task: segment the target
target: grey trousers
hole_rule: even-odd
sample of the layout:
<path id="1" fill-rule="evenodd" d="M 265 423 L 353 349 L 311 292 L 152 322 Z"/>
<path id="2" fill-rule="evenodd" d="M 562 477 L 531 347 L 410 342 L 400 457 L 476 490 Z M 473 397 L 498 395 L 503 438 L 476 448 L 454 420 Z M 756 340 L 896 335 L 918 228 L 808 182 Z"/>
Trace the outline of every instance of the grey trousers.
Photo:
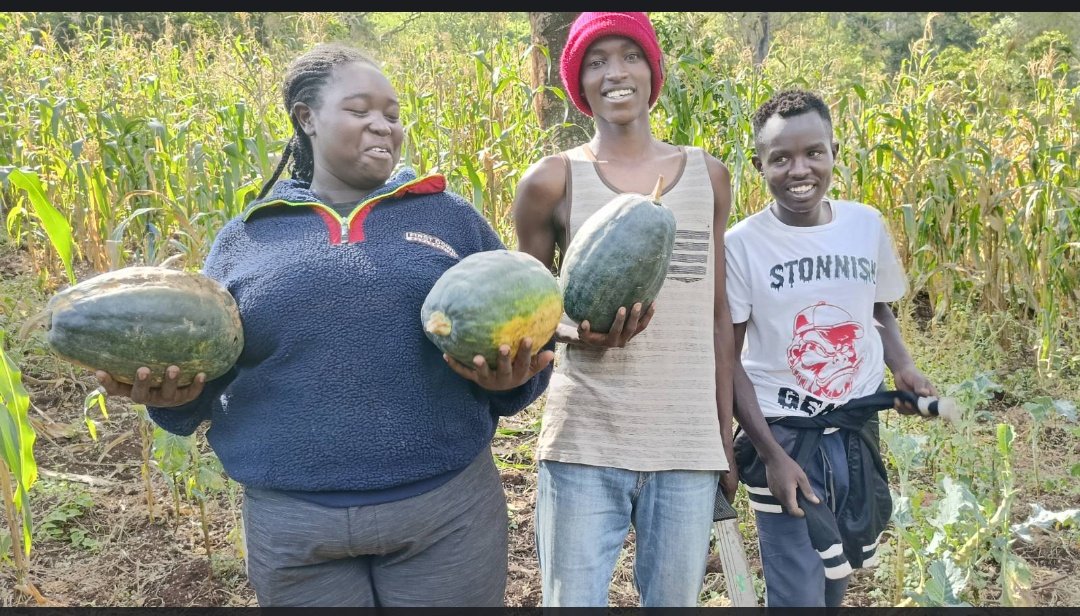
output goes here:
<path id="1" fill-rule="evenodd" d="M 489 448 L 485 448 L 464 471 L 442 486 L 424 494 L 399 501 L 375 505 L 341 508 L 326 507 L 271 491 L 246 488 L 243 509 L 248 577 L 261 606 L 372 606 L 503 607 L 507 576 L 508 520 L 504 491 Z"/>

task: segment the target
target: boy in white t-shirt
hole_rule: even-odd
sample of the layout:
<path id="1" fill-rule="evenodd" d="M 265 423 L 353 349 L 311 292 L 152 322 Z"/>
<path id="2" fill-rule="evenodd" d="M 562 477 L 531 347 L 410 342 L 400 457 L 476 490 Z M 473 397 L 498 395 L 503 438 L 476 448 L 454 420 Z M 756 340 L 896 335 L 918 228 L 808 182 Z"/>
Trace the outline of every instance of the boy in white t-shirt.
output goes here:
<path id="1" fill-rule="evenodd" d="M 753 120 L 755 143 L 754 167 L 763 175 L 774 201 L 766 208 L 739 222 L 726 233 L 727 294 L 735 330 L 736 352 L 743 356 L 735 372 L 735 402 L 739 417 L 758 406 L 777 442 L 802 465 L 821 503 L 799 500 L 806 517 L 782 508 L 769 492 L 749 442 L 760 447 L 761 435 L 746 430 L 736 444 L 736 460 L 756 515 L 768 606 L 840 606 L 853 567 L 872 566 L 877 543 L 891 512 L 887 480 L 877 449 L 877 423 L 873 413 L 843 406 L 851 400 L 877 392 L 883 384 L 885 366 L 890 367 L 897 389 L 935 397 L 936 389 L 916 367 L 902 340 L 889 303 L 902 298 L 907 280 L 880 212 L 869 205 L 827 198 L 837 149 L 828 106 L 810 91 L 790 90 L 776 94 L 756 111 Z M 908 402 L 895 402 L 901 413 L 919 413 Z"/>

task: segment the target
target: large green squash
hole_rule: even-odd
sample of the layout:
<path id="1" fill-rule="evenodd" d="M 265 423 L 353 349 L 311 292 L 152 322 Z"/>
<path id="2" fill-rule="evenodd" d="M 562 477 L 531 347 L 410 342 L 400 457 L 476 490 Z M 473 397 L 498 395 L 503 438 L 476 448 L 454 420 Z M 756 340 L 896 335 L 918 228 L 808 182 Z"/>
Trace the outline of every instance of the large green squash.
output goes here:
<path id="1" fill-rule="evenodd" d="M 609 331 L 620 306 L 629 311 L 635 303 L 641 302 L 646 309 L 655 300 L 661 289 L 672 257 L 676 228 L 676 219 L 670 209 L 661 204 L 659 197 L 663 182 L 661 177 L 652 196 L 630 193 L 618 195 L 585 220 L 567 247 L 561 268 L 560 282 L 566 314 L 576 322 L 589 321 L 591 331 L 605 333 Z"/>
<path id="2" fill-rule="evenodd" d="M 138 368 L 144 365 L 152 370 L 151 385 L 159 386 L 167 366 L 176 365 L 181 371 L 179 386 L 190 384 L 198 372 L 204 372 L 208 380 L 221 376 L 235 363 L 244 345 L 239 311 L 232 295 L 217 282 L 202 274 L 155 267 L 134 266 L 104 273 L 63 290 L 52 297 L 45 308 L 49 318 L 47 342 L 55 353 L 69 362 L 95 370 L 104 370 L 120 382 L 132 383 Z"/>
<path id="3" fill-rule="evenodd" d="M 445 353 L 469 366 L 473 366 L 473 358 L 478 354 L 484 356 L 488 365 L 493 368 L 497 365 L 499 345 L 509 344 L 511 360 L 515 357 L 520 343 L 526 336 L 532 339 L 532 353 L 536 354 L 552 337 L 563 312 L 561 296 L 556 278 L 541 262 L 527 253 L 505 250 L 494 250 L 471 254 L 445 271 L 429 291 L 421 310 L 421 321 L 426 336 Z"/>

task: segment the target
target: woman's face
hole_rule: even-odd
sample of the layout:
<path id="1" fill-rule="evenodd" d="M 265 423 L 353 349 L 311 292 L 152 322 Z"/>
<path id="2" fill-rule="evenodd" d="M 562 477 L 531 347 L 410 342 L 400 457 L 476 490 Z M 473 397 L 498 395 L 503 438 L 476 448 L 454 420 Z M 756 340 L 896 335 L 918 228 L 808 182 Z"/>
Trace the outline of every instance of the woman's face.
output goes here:
<path id="1" fill-rule="evenodd" d="M 399 116 L 399 104 L 395 90 L 387 78 L 374 66 L 359 61 L 336 67 L 320 93 L 320 103 L 314 110 L 300 103 L 295 110 L 298 119 L 311 141 L 314 159 L 314 180 L 327 189 L 355 189 L 369 191 L 385 183 L 399 160 L 403 141 L 403 129 Z"/>

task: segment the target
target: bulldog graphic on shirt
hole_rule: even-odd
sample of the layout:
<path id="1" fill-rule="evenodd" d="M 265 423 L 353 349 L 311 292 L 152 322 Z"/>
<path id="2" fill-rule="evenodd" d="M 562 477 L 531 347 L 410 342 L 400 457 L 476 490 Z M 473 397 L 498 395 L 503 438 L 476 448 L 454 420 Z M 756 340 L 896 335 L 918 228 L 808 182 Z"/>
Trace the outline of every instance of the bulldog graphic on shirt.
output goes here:
<path id="1" fill-rule="evenodd" d="M 787 350 L 788 364 L 799 385 L 814 395 L 827 399 L 841 399 L 849 393 L 857 375 L 861 362 L 854 342 L 863 336 L 863 328 L 845 309 L 820 301 L 796 313 L 793 326 L 793 338 Z"/>

